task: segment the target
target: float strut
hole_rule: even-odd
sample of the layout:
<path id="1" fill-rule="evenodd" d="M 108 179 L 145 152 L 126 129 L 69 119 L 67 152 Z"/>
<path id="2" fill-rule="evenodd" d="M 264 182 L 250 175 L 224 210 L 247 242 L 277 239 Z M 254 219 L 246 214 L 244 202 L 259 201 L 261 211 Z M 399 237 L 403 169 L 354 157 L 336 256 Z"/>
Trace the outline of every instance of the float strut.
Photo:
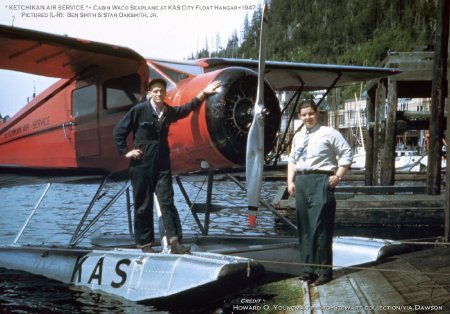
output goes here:
<path id="1" fill-rule="evenodd" d="M 35 213 L 37 209 L 40 205 L 43 199 L 47 193 L 50 187 L 51 187 L 51 183 L 48 183 L 46 187 L 46 188 L 29 216 L 18 234 L 13 242 L 15 245 L 23 233 L 28 224 L 32 217 Z"/>

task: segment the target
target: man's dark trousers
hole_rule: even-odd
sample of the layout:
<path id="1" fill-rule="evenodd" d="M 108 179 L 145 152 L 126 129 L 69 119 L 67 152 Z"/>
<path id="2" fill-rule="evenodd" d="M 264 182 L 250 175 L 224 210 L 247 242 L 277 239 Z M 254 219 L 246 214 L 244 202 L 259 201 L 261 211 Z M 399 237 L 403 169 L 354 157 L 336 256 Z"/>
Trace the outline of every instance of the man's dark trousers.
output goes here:
<path id="1" fill-rule="evenodd" d="M 329 187 L 329 176 L 326 174 L 308 174 L 306 175 L 297 175 L 295 179 L 296 195 L 297 222 L 299 235 L 300 253 L 300 262 L 302 265 L 302 274 L 312 274 L 332 276 L 332 248 L 336 203 L 334 193 Z M 316 266 L 317 265 L 324 265 L 324 267 Z"/>

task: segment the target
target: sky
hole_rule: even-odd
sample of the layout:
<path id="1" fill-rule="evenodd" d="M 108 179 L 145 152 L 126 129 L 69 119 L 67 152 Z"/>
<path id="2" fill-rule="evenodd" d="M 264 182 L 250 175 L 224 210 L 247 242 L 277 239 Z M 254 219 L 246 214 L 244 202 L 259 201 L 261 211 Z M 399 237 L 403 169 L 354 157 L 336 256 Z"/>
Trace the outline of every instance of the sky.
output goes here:
<path id="1" fill-rule="evenodd" d="M 225 46 L 228 40 L 235 31 L 240 36 L 246 15 L 249 19 L 263 0 L 0 0 L 0 24 L 25 28 L 123 46 L 133 49 L 145 57 L 154 57 L 178 60 L 187 58 L 199 50 L 205 48 L 207 43 L 210 50 L 216 50 L 217 35 L 219 36 L 221 46 Z M 56 80 L 17 72 L 0 70 L 0 114 L 13 116 L 27 101 L 34 91 L 38 94 Z"/>

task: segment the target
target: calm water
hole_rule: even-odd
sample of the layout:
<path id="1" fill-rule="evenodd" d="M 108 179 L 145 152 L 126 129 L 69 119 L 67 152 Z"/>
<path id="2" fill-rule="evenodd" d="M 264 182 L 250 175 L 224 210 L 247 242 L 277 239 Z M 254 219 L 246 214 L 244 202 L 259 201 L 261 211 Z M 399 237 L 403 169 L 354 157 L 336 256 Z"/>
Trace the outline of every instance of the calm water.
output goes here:
<path id="1" fill-rule="evenodd" d="M 167 313 L 186 312 L 187 304 L 180 311 L 176 308 L 157 309 L 150 305 L 143 305 L 77 288 L 41 277 L 17 271 L 7 270 L 0 268 L 0 313 Z M 54 184 L 35 213 L 29 225 L 17 243 L 21 244 L 50 245 L 68 245 L 71 236 L 97 188 L 95 185 L 74 185 Z M 276 234 L 272 214 L 264 209 L 258 220 L 258 227 L 248 231 L 247 222 L 246 200 L 244 192 L 231 181 L 217 181 L 213 188 L 213 204 L 224 207 L 221 211 L 212 213 L 210 217 L 210 234 Z M 11 244 L 45 189 L 45 184 L 0 189 L 0 244 Z M 126 233 L 128 229 L 125 196 L 122 196 L 99 222 L 86 239 L 81 242 L 80 246 L 89 246 L 91 237 L 97 233 L 106 232 Z M 199 232 L 195 222 L 178 187 L 174 185 L 176 197 L 176 204 L 180 214 L 184 232 Z M 206 178 L 198 177 L 189 181 L 183 180 L 183 184 L 188 192 L 192 202 L 201 203 L 205 201 Z M 205 304 L 206 308 L 191 309 L 192 312 L 202 313 L 206 312 L 217 313 L 226 312 L 233 302 L 233 296 L 214 304 Z M 97 213 L 110 199 L 113 192 L 120 188 L 119 184 L 108 184 L 111 192 L 101 196 L 92 212 Z M 270 202 L 280 183 L 265 182 L 263 198 Z M 201 220 L 204 215 L 199 214 Z"/>
<path id="2" fill-rule="evenodd" d="M 143 305 L 77 288 L 38 276 L 0 268 L 0 313 L 187 313 L 186 308 L 191 305 L 176 304 L 172 307 L 157 309 L 150 305 Z M 52 245 L 67 245 L 78 223 L 96 190 L 96 185 L 72 185 L 54 184 L 33 217 L 28 227 L 19 240 L 19 244 Z M 256 235 L 286 233 L 287 229 L 281 230 L 270 211 L 263 209 L 258 219 L 257 227 L 251 230 L 247 228 L 246 194 L 231 181 L 215 181 L 213 191 L 213 204 L 223 207 L 222 211 L 211 213 L 210 234 L 241 234 Z M 11 244 L 44 190 L 46 185 L 34 185 L 11 188 L 0 189 L 0 244 Z M 125 196 L 122 196 L 79 245 L 90 246 L 90 238 L 98 233 L 107 232 L 126 233 L 128 229 Z M 343 228 L 336 230 L 336 235 L 351 235 L 397 239 L 433 236 L 439 231 L 434 230 L 396 229 L 388 231 L 382 228 L 370 229 Z M 205 303 L 204 307 L 189 310 L 194 313 L 228 313 L 236 302 L 244 295 L 248 298 L 258 298 L 262 296 L 257 286 L 238 291 L 235 295 L 211 304 Z M 190 196 L 192 202 L 201 203 L 206 201 L 206 177 L 199 177 L 184 178 L 183 183 Z M 180 214 L 184 232 L 199 232 L 195 222 L 178 188 L 175 184 L 176 204 Z M 109 192 L 101 196 L 92 210 L 94 214 L 100 210 L 120 187 L 120 184 L 108 184 Z M 283 182 L 265 182 L 263 186 L 263 198 L 270 203 Z"/>

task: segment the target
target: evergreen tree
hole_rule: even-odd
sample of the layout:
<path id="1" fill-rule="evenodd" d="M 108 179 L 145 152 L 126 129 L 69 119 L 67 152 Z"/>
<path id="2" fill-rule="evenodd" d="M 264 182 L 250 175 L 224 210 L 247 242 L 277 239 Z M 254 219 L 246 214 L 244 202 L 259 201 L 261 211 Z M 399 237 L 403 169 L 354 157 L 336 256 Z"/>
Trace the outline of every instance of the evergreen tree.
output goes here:
<path id="1" fill-rule="evenodd" d="M 433 0 L 270 0 L 270 21 L 268 30 L 267 53 L 267 60 L 377 66 L 386 56 L 388 51 L 410 51 L 419 49 L 431 49 L 434 41 L 434 32 L 436 24 L 436 10 L 437 2 Z M 243 23 L 243 28 L 241 41 L 235 32 L 229 39 L 224 49 L 217 45 L 217 51 L 211 52 L 210 55 L 224 57 L 257 59 L 259 40 L 259 32 L 262 9 L 260 5 L 254 12 L 250 20 L 247 15 Z M 197 53 L 197 57 L 206 55 L 210 49 L 206 48 Z"/>

